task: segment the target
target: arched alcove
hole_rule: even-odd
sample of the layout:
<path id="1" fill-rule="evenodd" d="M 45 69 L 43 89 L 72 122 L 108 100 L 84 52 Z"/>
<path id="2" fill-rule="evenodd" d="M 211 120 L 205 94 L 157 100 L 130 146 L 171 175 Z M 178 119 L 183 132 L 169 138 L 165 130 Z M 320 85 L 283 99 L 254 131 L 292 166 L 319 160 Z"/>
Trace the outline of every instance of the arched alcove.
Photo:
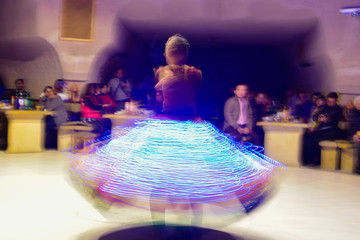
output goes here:
<path id="1" fill-rule="evenodd" d="M 18 78 L 24 78 L 26 87 L 30 91 L 31 97 L 38 98 L 45 85 L 53 85 L 55 79 L 62 77 L 62 68 L 58 54 L 54 46 L 47 40 L 42 37 L 36 36 L 39 29 L 38 17 L 39 1 L 33 0 L 6 0 L 0 2 L 0 17 L 1 21 L 0 28 L 0 74 L 2 77 L 6 88 L 14 88 L 14 81 Z"/>
<path id="2" fill-rule="evenodd" d="M 14 88 L 14 81 L 18 78 L 23 78 L 25 81 L 26 89 L 30 91 L 31 96 L 34 98 L 38 98 L 45 85 L 53 85 L 55 80 L 62 77 L 62 70 L 60 60 L 57 52 L 53 46 L 47 41 L 39 37 L 28 37 L 30 38 L 9 39 L 0 42 L 0 71 L 4 78 L 4 83 L 7 88 Z"/>

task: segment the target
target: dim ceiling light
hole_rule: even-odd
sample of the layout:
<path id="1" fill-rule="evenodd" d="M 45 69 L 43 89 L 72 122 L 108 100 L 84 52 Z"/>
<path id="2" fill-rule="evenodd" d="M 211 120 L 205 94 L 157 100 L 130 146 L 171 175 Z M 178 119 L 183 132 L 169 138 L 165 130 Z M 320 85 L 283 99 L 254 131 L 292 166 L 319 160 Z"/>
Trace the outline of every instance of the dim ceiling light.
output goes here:
<path id="1" fill-rule="evenodd" d="M 345 14 L 350 15 L 353 17 L 359 17 L 360 15 L 360 7 L 346 7 L 342 8 L 339 10 L 340 12 Z"/>

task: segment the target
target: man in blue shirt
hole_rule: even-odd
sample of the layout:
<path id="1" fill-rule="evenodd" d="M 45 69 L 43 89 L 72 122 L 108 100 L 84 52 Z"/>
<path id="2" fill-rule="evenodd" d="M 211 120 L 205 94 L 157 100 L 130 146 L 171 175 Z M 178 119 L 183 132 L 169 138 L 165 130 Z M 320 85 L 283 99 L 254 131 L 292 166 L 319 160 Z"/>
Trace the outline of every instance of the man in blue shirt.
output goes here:
<path id="1" fill-rule="evenodd" d="M 115 111 L 118 111 L 124 109 L 125 103 L 125 102 L 130 101 L 131 97 L 131 88 L 130 83 L 127 77 L 126 77 L 124 69 L 120 68 L 115 72 L 115 77 L 110 80 L 108 84 L 109 90 L 110 88 L 110 93 L 115 101 L 117 102 L 117 106 L 115 107 Z"/>

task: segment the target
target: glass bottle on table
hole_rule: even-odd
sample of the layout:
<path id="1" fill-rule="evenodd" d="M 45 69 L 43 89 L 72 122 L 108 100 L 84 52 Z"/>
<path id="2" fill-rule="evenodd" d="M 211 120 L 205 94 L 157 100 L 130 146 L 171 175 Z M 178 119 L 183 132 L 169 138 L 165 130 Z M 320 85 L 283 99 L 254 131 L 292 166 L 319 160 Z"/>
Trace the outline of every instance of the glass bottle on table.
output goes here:
<path id="1" fill-rule="evenodd" d="M 282 113 L 282 121 L 284 122 L 288 122 L 290 118 L 290 112 L 288 108 L 286 107 L 288 106 L 284 106 Z"/>
<path id="2" fill-rule="evenodd" d="M 19 105 L 18 109 L 21 110 L 25 110 L 26 106 L 26 98 L 24 94 L 20 93 L 18 99 L 18 107 Z"/>
<path id="3" fill-rule="evenodd" d="M 20 96 L 18 92 L 16 92 L 15 95 L 15 109 L 20 109 L 19 104 L 19 102 Z"/>
<path id="4" fill-rule="evenodd" d="M 16 97 L 15 96 L 11 96 L 11 102 L 10 105 L 13 106 L 11 107 L 15 109 L 16 107 Z"/>

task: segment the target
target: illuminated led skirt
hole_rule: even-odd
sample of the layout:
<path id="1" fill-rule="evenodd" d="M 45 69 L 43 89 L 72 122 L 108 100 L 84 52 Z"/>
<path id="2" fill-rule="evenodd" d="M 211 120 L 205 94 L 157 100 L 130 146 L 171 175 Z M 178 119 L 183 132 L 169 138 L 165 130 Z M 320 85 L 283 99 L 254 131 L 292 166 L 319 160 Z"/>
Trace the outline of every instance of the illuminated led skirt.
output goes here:
<path id="1" fill-rule="evenodd" d="M 191 205 L 211 205 L 217 209 L 217 213 L 225 212 L 233 214 L 247 213 L 259 206 L 273 190 L 272 178 L 280 171 L 286 168 L 286 166 L 262 154 L 262 148 L 246 143 L 238 143 L 230 139 L 211 124 L 206 122 L 198 123 L 190 121 L 148 119 L 136 122 L 132 128 L 120 128 L 104 138 L 90 143 L 91 147 L 85 153 L 78 148 L 74 148 L 67 151 L 73 159 L 69 164 L 72 180 L 82 186 L 92 189 L 96 196 L 115 202 L 152 210 L 171 209 L 184 210 L 189 209 Z"/>

